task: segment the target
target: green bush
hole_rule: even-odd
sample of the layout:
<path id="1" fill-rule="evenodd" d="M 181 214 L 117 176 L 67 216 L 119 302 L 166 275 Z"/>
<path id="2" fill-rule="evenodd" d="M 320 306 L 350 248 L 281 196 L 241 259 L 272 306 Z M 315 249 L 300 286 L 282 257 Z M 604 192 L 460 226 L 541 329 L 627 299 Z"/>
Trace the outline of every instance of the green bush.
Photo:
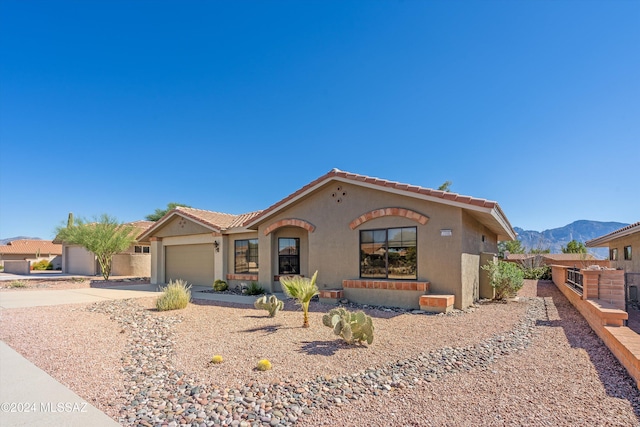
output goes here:
<path id="1" fill-rule="evenodd" d="M 217 279 L 213 284 L 213 289 L 216 291 L 220 292 L 225 291 L 228 289 L 228 285 L 226 281 L 219 279 Z"/>
<path id="2" fill-rule="evenodd" d="M 523 273 L 524 279 L 541 280 L 551 280 L 552 275 L 550 266 L 541 266 L 537 267 L 520 267 Z"/>
<path id="3" fill-rule="evenodd" d="M 252 282 L 250 286 L 248 288 L 247 286 L 246 294 L 249 295 L 260 295 L 265 293 L 265 290 L 256 282 Z"/>
<path id="4" fill-rule="evenodd" d="M 53 267 L 49 261 L 45 260 L 41 260 L 32 264 L 31 265 L 31 269 L 40 271 L 45 270 L 51 270 L 54 268 Z"/>
<path id="5" fill-rule="evenodd" d="M 187 282 L 183 280 L 175 280 L 177 281 L 172 281 L 163 289 L 163 293 L 156 301 L 156 307 L 158 311 L 165 311 L 185 308 L 188 304 L 191 298 L 191 294 L 190 290 L 191 286 L 187 286 Z"/>
<path id="6" fill-rule="evenodd" d="M 499 261 L 496 263 L 490 263 L 483 266 L 482 269 L 488 271 L 491 279 L 491 284 L 495 291 L 495 295 L 494 299 L 499 300 L 514 296 L 523 286 L 524 276 L 520 267 L 513 263 L 503 261 Z"/>

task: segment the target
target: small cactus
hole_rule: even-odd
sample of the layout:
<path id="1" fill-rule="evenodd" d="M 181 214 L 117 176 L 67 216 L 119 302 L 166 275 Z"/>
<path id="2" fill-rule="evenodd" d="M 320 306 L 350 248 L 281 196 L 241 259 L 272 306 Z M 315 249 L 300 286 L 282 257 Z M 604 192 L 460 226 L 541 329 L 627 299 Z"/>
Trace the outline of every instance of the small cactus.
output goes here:
<path id="1" fill-rule="evenodd" d="M 215 364 L 219 364 L 223 362 L 223 357 L 220 355 L 214 355 L 211 361 L 211 363 Z"/>
<path id="2" fill-rule="evenodd" d="M 213 289 L 218 292 L 225 291 L 228 289 L 228 285 L 224 280 L 218 279 L 213 283 Z"/>
<path id="3" fill-rule="evenodd" d="M 254 307 L 257 309 L 266 309 L 269 313 L 269 317 L 274 317 L 279 310 L 283 310 L 284 306 L 283 301 L 278 300 L 276 296 L 272 295 L 268 297 L 265 295 L 256 300 L 254 303 Z"/>
<path id="4" fill-rule="evenodd" d="M 266 359 L 261 359 L 257 364 L 256 369 L 260 371 L 272 370 L 272 365 L 270 361 Z"/>
<path id="5" fill-rule="evenodd" d="M 347 344 L 361 343 L 365 341 L 372 345 L 374 328 L 371 316 L 366 315 L 363 311 L 352 313 L 343 308 L 331 309 L 329 313 L 324 315 L 322 320 L 324 325 L 333 329 L 334 334 L 342 337 Z"/>

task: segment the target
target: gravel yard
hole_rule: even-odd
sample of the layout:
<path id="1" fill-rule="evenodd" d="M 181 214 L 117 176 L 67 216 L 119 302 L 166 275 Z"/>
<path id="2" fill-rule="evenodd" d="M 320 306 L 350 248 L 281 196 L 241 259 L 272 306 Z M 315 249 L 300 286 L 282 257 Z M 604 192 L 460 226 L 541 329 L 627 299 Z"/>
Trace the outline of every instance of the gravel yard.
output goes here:
<path id="1" fill-rule="evenodd" d="M 302 329 L 302 312 L 290 302 L 275 318 L 268 318 L 266 312 L 243 306 L 199 301 L 180 311 L 155 313 L 152 298 L 39 308 L 0 310 L 0 338 L 75 392 L 124 425 L 139 425 L 232 423 L 236 425 L 350 425 L 354 426 L 427 425 L 600 425 L 639 426 L 640 395 L 631 378 L 552 283 L 527 281 L 519 300 L 506 303 L 483 303 L 473 309 L 445 316 L 366 310 L 374 318 L 375 338 L 372 346 L 346 346 L 320 320 L 327 307 L 312 302 L 309 329 Z M 252 369 L 262 357 L 274 363 L 272 371 L 258 372 Z M 215 353 L 225 358 L 219 366 L 209 363 Z"/>

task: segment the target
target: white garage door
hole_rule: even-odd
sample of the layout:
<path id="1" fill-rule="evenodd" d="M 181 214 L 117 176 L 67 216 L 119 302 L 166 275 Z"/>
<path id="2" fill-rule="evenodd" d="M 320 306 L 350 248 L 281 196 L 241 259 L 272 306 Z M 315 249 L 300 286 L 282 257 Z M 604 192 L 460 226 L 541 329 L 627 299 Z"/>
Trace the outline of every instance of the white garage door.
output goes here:
<path id="1" fill-rule="evenodd" d="M 65 247 L 65 258 L 66 268 L 65 273 L 69 274 L 90 275 L 94 275 L 97 273 L 95 256 L 84 248 L 82 247 L 73 246 L 69 247 Z"/>
<path id="2" fill-rule="evenodd" d="M 214 279 L 214 248 L 212 244 L 196 244 L 190 245 L 165 246 L 165 279 L 167 283 L 171 280 L 182 279 L 193 285 L 212 286 Z"/>

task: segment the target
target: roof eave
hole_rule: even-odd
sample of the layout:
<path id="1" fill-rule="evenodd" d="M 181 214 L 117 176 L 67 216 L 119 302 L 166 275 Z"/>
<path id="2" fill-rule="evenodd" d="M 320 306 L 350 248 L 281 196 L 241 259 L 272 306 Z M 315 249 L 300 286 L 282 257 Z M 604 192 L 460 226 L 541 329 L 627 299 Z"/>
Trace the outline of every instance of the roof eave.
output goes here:
<path id="1" fill-rule="evenodd" d="M 608 243 L 614 240 L 633 234 L 640 232 L 640 223 L 636 223 L 619 230 L 613 232 L 603 236 L 585 242 L 585 247 L 603 247 L 608 246 Z"/>
<path id="2" fill-rule="evenodd" d="M 209 229 L 213 232 L 222 232 L 219 228 L 214 227 L 209 224 L 191 216 L 187 215 L 182 211 L 176 208 L 166 214 L 159 220 L 155 224 L 151 226 L 142 234 L 137 238 L 137 242 L 149 242 L 148 238 L 156 231 L 163 227 L 168 221 L 177 215 L 184 218 L 196 223 Z"/>

